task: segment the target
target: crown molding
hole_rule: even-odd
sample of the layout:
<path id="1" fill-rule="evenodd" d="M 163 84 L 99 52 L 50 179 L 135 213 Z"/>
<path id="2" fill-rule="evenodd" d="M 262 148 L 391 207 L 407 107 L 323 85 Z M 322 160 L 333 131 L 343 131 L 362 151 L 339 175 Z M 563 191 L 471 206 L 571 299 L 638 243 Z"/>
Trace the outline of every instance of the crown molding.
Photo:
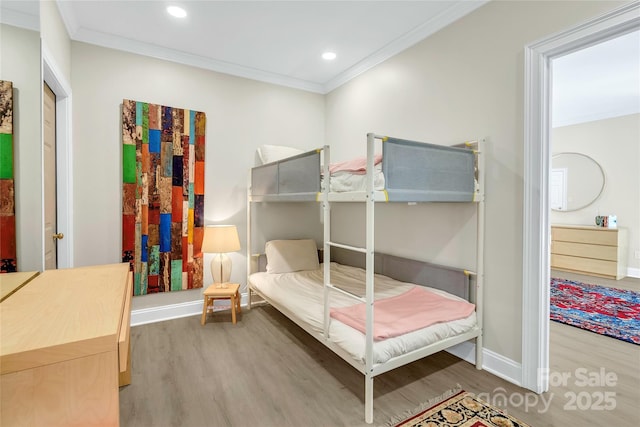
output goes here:
<path id="1" fill-rule="evenodd" d="M 580 124 L 596 121 L 611 119 L 629 115 L 638 114 L 640 113 L 640 106 L 625 106 L 625 108 L 612 109 L 605 111 L 592 112 L 581 114 L 566 114 L 559 117 L 553 118 L 551 128 L 557 128 Z"/>
<path id="2" fill-rule="evenodd" d="M 397 39 L 388 44 L 379 50 L 335 77 L 324 84 L 324 93 L 328 93 L 341 86 L 361 74 L 412 46 L 482 6 L 490 0 L 478 0 L 476 1 L 467 1 L 456 3 L 444 11 Z"/>
<path id="3" fill-rule="evenodd" d="M 0 2 L 0 23 L 34 31 L 40 31 L 39 15 L 30 14 L 4 7 Z"/>
<path id="4" fill-rule="evenodd" d="M 78 41 L 159 59 L 196 67 L 239 77 L 321 94 L 326 94 L 379 64 L 429 36 L 487 3 L 489 0 L 466 1 L 455 3 L 446 10 L 392 42 L 324 84 L 299 79 L 236 64 L 230 63 L 155 45 L 91 30 L 79 26 L 71 5 L 67 2 L 57 0 L 59 10 L 71 39 Z"/>
<path id="5" fill-rule="evenodd" d="M 213 59 L 177 50 L 99 32 L 80 27 L 70 36 L 73 40 L 141 55 L 191 66 L 240 77 L 317 93 L 323 93 L 323 86 L 320 84 L 293 78 L 278 74 Z"/>
<path id="6" fill-rule="evenodd" d="M 78 23 L 76 15 L 74 11 L 72 2 L 59 0 L 55 0 L 57 7 L 68 34 L 71 39 L 75 39 L 75 35 L 80 27 Z"/>

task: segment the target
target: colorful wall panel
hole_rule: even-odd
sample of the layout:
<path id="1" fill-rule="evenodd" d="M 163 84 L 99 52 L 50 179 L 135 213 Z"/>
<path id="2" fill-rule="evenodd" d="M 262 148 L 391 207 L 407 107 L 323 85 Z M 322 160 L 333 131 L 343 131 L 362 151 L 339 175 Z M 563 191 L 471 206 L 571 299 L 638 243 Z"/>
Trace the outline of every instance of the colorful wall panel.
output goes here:
<path id="1" fill-rule="evenodd" d="M 11 82 L 0 80 L 0 273 L 13 272 L 17 271 L 16 243 L 15 199 L 13 147 L 13 87 Z"/>
<path id="2" fill-rule="evenodd" d="M 201 246 L 204 228 L 204 172 L 204 166 L 206 117 L 204 113 L 123 99 L 122 121 L 123 143 L 123 262 L 129 262 L 134 273 L 134 295 L 198 288 L 203 287 L 203 271 Z"/>

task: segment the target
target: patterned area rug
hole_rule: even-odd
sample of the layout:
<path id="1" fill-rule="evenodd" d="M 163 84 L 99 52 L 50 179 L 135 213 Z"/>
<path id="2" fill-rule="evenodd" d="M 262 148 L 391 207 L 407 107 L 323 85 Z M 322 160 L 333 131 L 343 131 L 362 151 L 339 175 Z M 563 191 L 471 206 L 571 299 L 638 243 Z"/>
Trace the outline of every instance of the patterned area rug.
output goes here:
<path id="1" fill-rule="evenodd" d="M 640 345 L 640 293 L 632 291 L 593 285 L 564 279 L 552 278 L 550 290 L 551 298 L 550 319 L 556 321 Z"/>
<path id="2" fill-rule="evenodd" d="M 392 425 L 396 427 L 529 427 L 529 425 L 478 399 L 471 393 L 464 391 L 460 391 L 437 404 L 416 414 L 401 422 Z"/>

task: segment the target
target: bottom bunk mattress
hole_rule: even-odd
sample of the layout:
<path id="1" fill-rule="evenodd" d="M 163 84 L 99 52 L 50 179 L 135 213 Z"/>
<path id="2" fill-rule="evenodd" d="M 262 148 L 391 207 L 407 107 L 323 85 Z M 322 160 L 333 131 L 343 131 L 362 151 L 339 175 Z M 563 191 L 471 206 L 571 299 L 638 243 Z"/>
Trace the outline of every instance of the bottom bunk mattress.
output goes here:
<path id="1" fill-rule="evenodd" d="M 298 322 L 303 322 L 313 330 L 319 333 L 323 333 L 323 270 L 321 265 L 321 269 L 278 274 L 262 272 L 250 275 L 249 279 L 251 287 L 270 300 L 294 313 Z M 429 326 L 389 338 L 374 341 L 373 356 L 373 363 L 383 363 L 393 358 L 453 336 L 465 333 L 477 326 L 475 310 L 470 315 L 456 320 L 435 323 Z M 329 339 L 349 353 L 354 360 L 364 363 L 365 357 L 365 334 L 352 327 L 331 317 L 329 331 Z M 331 283 L 351 293 L 365 297 L 365 273 L 363 269 L 339 264 L 331 262 Z M 382 275 L 375 275 L 375 299 L 379 300 L 402 295 L 419 285 L 400 282 Z M 330 307 L 334 309 L 353 306 L 357 301 L 344 294 L 330 290 Z M 465 300 L 440 290 L 419 286 L 449 300 L 460 301 Z"/>

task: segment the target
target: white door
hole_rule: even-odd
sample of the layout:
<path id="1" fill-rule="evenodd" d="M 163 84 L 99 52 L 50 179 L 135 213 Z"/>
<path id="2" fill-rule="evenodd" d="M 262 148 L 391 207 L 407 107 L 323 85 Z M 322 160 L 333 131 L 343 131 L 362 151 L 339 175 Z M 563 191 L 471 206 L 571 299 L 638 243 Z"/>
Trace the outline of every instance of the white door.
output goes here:
<path id="1" fill-rule="evenodd" d="M 567 175 L 568 171 L 567 168 L 553 168 L 549 178 L 550 204 L 550 208 L 556 210 L 561 210 L 563 211 L 567 209 Z"/>
<path id="2" fill-rule="evenodd" d="M 56 201 L 57 197 L 56 190 L 56 96 L 46 83 L 44 83 L 43 98 L 43 108 L 44 160 L 44 224 L 45 242 L 44 246 L 45 256 L 45 270 L 57 268 L 57 242 L 58 238 L 63 238 L 62 234 L 57 234 L 57 225 L 56 214 L 57 206 Z"/>

